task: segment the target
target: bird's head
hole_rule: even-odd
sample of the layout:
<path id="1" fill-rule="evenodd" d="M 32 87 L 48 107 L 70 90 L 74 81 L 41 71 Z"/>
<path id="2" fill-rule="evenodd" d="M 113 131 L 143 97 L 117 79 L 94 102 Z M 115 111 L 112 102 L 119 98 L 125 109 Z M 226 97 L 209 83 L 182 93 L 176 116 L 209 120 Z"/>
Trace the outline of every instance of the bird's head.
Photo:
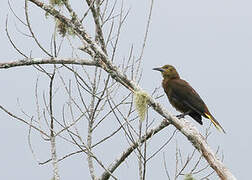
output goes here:
<path id="1" fill-rule="evenodd" d="M 170 65 L 165 65 L 160 68 L 153 68 L 153 70 L 156 70 L 161 72 L 164 79 L 165 78 L 170 79 L 179 78 L 179 74 L 178 73 L 174 67 Z"/>

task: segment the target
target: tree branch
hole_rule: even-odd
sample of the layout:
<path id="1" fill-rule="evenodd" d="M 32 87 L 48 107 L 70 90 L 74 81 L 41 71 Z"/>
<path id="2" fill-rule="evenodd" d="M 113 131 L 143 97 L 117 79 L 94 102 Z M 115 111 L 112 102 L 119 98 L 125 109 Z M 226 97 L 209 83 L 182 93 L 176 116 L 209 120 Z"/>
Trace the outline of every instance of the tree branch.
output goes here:
<path id="1" fill-rule="evenodd" d="M 0 69 L 6 69 L 14 67 L 23 66 L 27 66 L 41 64 L 73 64 L 80 65 L 95 66 L 99 66 L 97 62 L 86 59 L 65 58 L 64 58 L 27 58 L 23 59 L 15 61 L 3 63 L 0 63 Z"/>
<path id="2" fill-rule="evenodd" d="M 99 66 L 112 76 L 111 77 L 131 91 L 135 92 L 136 91 L 142 90 L 137 84 L 136 82 L 132 81 L 125 75 L 113 64 L 107 55 L 97 43 L 93 41 L 82 25 L 79 21 L 74 21 L 74 22 L 67 18 L 58 11 L 51 6 L 45 4 L 37 0 L 28 0 L 35 4 L 56 18 L 58 18 L 61 22 L 66 24 L 67 26 L 72 28 L 82 39 L 95 54 L 95 60 L 97 64 L 95 64 Z M 234 180 L 236 179 L 228 169 L 224 165 L 221 161 L 219 161 L 207 143 L 204 138 L 199 132 L 192 124 L 193 123 L 180 119 L 180 120 L 173 116 L 162 106 L 153 98 L 149 95 L 149 105 L 157 112 L 166 119 L 185 135 L 188 139 L 194 146 L 204 157 L 210 165 L 216 172 L 221 179 L 226 180 Z"/>
<path id="3" fill-rule="evenodd" d="M 122 153 L 119 157 L 115 159 L 113 163 L 109 166 L 108 171 L 112 173 L 113 173 L 116 168 L 130 155 L 133 151 L 143 143 L 149 139 L 151 137 L 169 125 L 171 124 L 165 119 L 157 126 L 157 127 L 152 129 L 145 134 L 147 135 L 142 136 L 141 139 L 138 140 L 129 147 L 128 148 L 128 149 L 123 152 Z M 101 176 L 100 180 L 105 180 L 109 179 L 110 175 L 109 173 L 105 171 Z"/>

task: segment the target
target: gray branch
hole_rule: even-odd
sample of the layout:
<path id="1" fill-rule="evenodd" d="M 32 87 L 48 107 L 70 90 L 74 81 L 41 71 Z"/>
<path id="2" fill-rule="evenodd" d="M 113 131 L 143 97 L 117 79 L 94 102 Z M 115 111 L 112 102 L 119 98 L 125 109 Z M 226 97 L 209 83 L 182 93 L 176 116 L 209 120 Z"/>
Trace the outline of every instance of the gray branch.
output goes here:
<path id="1" fill-rule="evenodd" d="M 114 162 L 109 166 L 108 171 L 112 173 L 113 173 L 116 168 L 132 153 L 135 149 L 150 138 L 157 133 L 166 127 L 170 124 L 165 118 L 157 127 L 152 129 L 145 134 L 147 135 L 142 136 L 140 140 L 138 140 L 124 151 L 125 152 L 122 152 L 120 156 L 114 160 Z M 102 175 L 100 179 L 102 180 L 106 180 L 109 179 L 110 175 L 109 173 L 105 171 Z"/>
<path id="2" fill-rule="evenodd" d="M 0 69 L 6 69 L 14 67 L 22 66 L 26 66 L 42 64 L 73 64 L 80 65 L 95 66 L 99 66 L 97 62 L 91 60 L 85 59 L 66 58 L 26 58 L 24 59 L 23 59 L 15 61 L 3 63 L 0 63 Z"/>
<path id="3" fill-rule="evenodd" d="M 91 65 L 95 65 L 99 66 L 112 76 L 112 78 L 123 85 L 128 89 L 133 92 L 142 90 L 137 84 L 136 82 L 132 81 L 125 75 L 111 62 L 109 58 L 99 45 L 91 39 L 84 28 L 80 22 L 76 21 L 72 21 L 64 16 L 58 11 L 51 6 L 49 6 L 40 1 L 36 0 L 28 0 L 35 4 L 56 18 L 58 18 L 61 22 L 70 27 L 81 37 L 86 44 L 88 44 L 90 49 L 94 52 L 96 61 Z M 149 103 L 152 108 L 172 124 L 186 136 L 196 149 L 200 152 L 222 180 L 234 180 L 236 179 L 232 174 L 218 158 L 217 158 L 204 138 L 194 126 L 189 122 L 182 119 L 179 120 L 170 113 L 152 97 L 149 97 Z M 0 67 L 4 68 L 3 63 Z M 79 64 L 81 63 L 76 63 L 77 59 L 74 64 Z M 30 65 L 25 63 L 22 65 Z"/>

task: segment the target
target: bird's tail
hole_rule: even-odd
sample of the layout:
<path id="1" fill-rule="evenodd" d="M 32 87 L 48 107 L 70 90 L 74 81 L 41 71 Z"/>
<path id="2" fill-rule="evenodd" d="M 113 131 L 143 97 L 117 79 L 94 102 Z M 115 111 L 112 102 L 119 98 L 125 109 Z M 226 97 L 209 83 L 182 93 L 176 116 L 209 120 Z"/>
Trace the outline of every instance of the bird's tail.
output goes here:
<path id="1" fill-rule="evenodd" d="M 205 113 L 204 113 L 207 118 L 211 120 L 212 124 L 213 123 L 217 130 L 221 131 L 219 132 L 227 133 L 225 131 L 219 123 L 211 114 Z"/>

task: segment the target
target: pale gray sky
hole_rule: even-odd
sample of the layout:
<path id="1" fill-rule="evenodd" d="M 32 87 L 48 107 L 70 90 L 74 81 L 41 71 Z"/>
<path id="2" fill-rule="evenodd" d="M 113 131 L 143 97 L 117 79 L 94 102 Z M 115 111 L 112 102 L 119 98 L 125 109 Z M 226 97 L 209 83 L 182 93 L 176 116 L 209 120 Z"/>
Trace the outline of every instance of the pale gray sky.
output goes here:
<path id="1" fill-rule="evenodd" d="M 246 0 L 214 0 L 210 1 L 190 0 L 168 1 L 155 1 L 147 45 L 143 59 L 144 63 L 143 78 L 140 85 L 149 92 L 161 85 L 161 75 L 151 69 L 168 63 L 174 65 L 182 77 L 194 87 L 202 97 L 212 113 L 225 129 L 228 134 L 222 134 L 213 129 L 209 144 L 215 149 L 220 145 L 225 157 L 225 163 L 238 179 L 249 179 L 252 157 L 251 153 L 252 145 L 251 140 L 252 136 L 251 131 L 252 122 L 250 115 L 251 108 L 252 74 L 251 68 L 252 64 L 252 1 Z M 0 130 L 1 143 L 0 156 L 1 161 L 0 166 L 0 179 L 51 179 L 51 165 L 38 166 L 31 155 L 27 141 L 28 127 L 21 123 L 0 112 L 1 125 Z M 1 70 L 0 81 L 2 85 L 0 96 L 0 103 L 15 113 L 20 112 L 17 101 L 19 99 L 23 108 L 27 111 L 35 112 L 34 92 L 36 80 L 38 74 L 32 67 L 23 67 L 4 70 Z M 150 2 L 130 0 L 124 2 L 131 10 L 120 40 L 120 58 L 128 55 L 132 42 L 138 51 L 141 47 Z M 32 54 L 37 57 L 41 56 L 41 51 L 36 51 L 35 45 L 19 34 L 15 29 L 14 22 L 18 23 L 8 9 L 7 1 L 3 1 L 0 15 L 1 51 L 0 62 L 18 60 L 20 56 L 12 48 L 8 41 L 4 30 L 6 15 L 9 14 L 10 30 L 14 38 L 26 53 L 33 49 Z M 78 179 L 83 176 L 83 168 L 87 166 L 85 156 L 75 156 L 59 165 L 63 179 Z M 32 19 L 34 29 L 43 31 L 40 37 L 44 44 L 48 39 L 47 26 L 43 26 L 45 19 L 42 12 L 36 7 Z M 38 134 L 34 133 L 34 146 L 40 146 L 41 150 L 37 148 L 40 160 L 46 160 L 50 154 L 49 144 L 41 143 Z M 13 6 L 18 15 L 24 17 L 23 8 L 25 4 L 21 1 L 14 1 Z M 147 179 L 164 179 L 166 175 L 153 172 L 148 174 Z M 175 114 L 179 113 L 169 105 L 167 98 L 163 97 L 159 101 Z M 152 162 L 158 170 L 163 166 L 160 164 L 161 154 Z M 120 167 L 117 172 L 121 176 L 132 176 Z M 203 127 L 195 124 L 203 133 L 209 122 L 205 119 Z M 170 135 L 172 130 L 161 132 L 162 137 Z M 155 119 L 159 120 L 157 113 L 152 113 Z M 129 168 L 128 172 L 137 173 L 137 171 Z M 159 139 L 155 137 L 152 141 L 159 143 Z M 190 144 L 183 148 L 185 153 Z M 168 149 L 175 149 L 171 145 Z M 128 166 L 132 166 L 130 160 Z M 40 85 L 43 86 L 43 79 Z M 22 24 L 17 27 L 22 28 Z M 164 152 L 169 151 L 165 148 Z"/>

